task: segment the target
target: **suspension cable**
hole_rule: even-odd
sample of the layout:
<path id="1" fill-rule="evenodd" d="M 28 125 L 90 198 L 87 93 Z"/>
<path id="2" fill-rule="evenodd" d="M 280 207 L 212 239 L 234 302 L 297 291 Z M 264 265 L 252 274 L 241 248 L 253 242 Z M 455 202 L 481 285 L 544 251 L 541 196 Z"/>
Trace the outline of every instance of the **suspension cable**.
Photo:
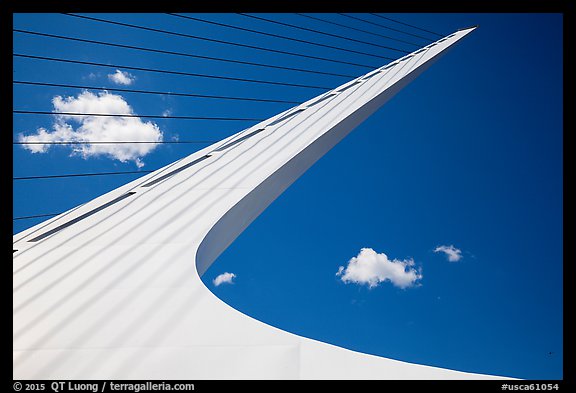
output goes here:
<path id="1" fill-rule="evenodd" d="M 338 13 L 339 15 L 352 19 L 364 22 L 369 24 L 388 29 L 394 31 L 409 35 L 415 37 L 423 39 L 428 41 L 432 41 L 429 38 L 418 35 L 400 30 L 376 23 L 360 18 L 346 14 L 342 13 Z"/>
<path id="2" fill-rule="evenodd" d="M 297 15 L 311 19 L 334 25 L 365 33 L 384 38 L 412 45 L 418 47 L 422 45 L 406 41 L 396 38 L 384 35 L 353 27 L 335 22 L 329 20 L 323 19 L 309 15 L 300 13 L 296 13 Z"/>
<path id="3" fill-rule="evenodd" d="M 403 25 L 410 27 L 429 33 L 433 34 L 439 37 L 443 37 L 444 35 L 428 30 L 403 22 L 387 17 L 374 13 L 370 13 L 370 14 L 380 18 L 384 19 Z"/>
<path id="4" fill-rule="evenodd" d="M 63 15 L 105 23 L 149 31 L 195 39 L 200 40 L 241 47 L 263 51 L 313 59 L 343 64 L 365 67 L 370 67 L 366 65 L 354 63 L 310 55 L 287 51 L 267 48 L 251 45 L 216 39 L 197 36 L 189 34 L 153 28 L 114 21 L 80 15 L 76 14 L 64 13 Z"/>
<path id="5" fill-rule="evenodd" d="M 229 121 L 261 121 L 266 119 L 258 118 L 238 118 L 218 117 L 196 116 L 175 116 L 153 115 L 123 114 L 95 113 L 86 113 L 64 112 L 38 111 L 17 110 L 13 110 L 13 114 L 23 114 L 27 115 L 29 114 L 52 115 L 75 116 L 113 117 L 142 118 L 174 119 L 193 120 L 206 120 Z"/>
<path id="6" fill-rule="evenodd" d="M 59 35 L 46 33 L 35 32 L 27 30 L 13 29 L 14 32 L 51 38 L 101 45 L 148 52 L 179 56 L 194 58 L 238 64 L 261 67 L 317 74 L 344 77 L 350 77 L 350 75 L 334 73 L 291 67 L 252 62 L 200 55 L 182 52 L 173 51 L 130 45 L 94 40 Z"/>
<path id="7" fill-rule="evenodd" d="M 294 28 L 301 30 L 308 31 L 328 36 L 342 39 L 358 43 L 360 43 L 391 50 L 407 54 L 408 52 L 404 50 L 381 45 L 368 42 L 334 34 L 312 29 L 307 28 L 282 22 L 272 20 L 265 18 L 255 16 L 249 14 L 239 13 L 239 15 L 264 21 L 271 23 Z M 390 59 L 391 58 L 376 55 L 364 52 L 357 51 L 349 49 L 346 49 L 346 51 L 380 58 Z"/>
<path id="8" fill-rule="evenodd" d="M 296 101 L 268 99 L 245 97 L 222 96 L 216 95 L 209 95 L 190 93 L 155 91 L 142 90 L 107 87 L 100 87 L 80 85 L 75 85 L 54 83 L 27 81 L 13 81 L 14 84 L 54 87 L 59 87 L 79 89 L 114 91 L 135 93 L 163 95 L 178 96 L 188 97 L 207 98 L 215 99 L 236 100 L 262 102 L 279 103 L 300 104 Z"/>
<path id="9" fill-rule="evenodd" d="M 284 82 L 278 82 L 262 80 L 244 78 L 230 77 L 206 74 L 194 73 L 178 71 L 158 69 L 139 67 L 133 66 L 109 64 L 94 62 L 75 60 L 48 57 L 31 55 L 14 53 L 13 56 L 31 59 L 48 61 L 61 62 L 75 64 L 89 65 L 112 68 L 121 68 L 129 70 L 133 70 L 159 73 L 185 76 L 200 77 L 235 81 L 253 83 L 283 86 L 318 89 L 324 89 L 328 90 L 333 88 L 324 86 L 299 84 Z"/>
<path id="10" fill-rule="evenodd" d="M 291 41 L 304 43 L 316 46 L 334 49 L 342 51 L 358 53 L 358 54 L 371 55 L 364 52 L 358 52 L 343 48 L 326 44 L 319 43 L 297 38 L 284 36 L 277 34 L 269 33 L 237 26 L 230 25 L 216 22 L 212 21 L 208 21 L 197 18 L 191 17 L 186 15 L 182 15 L 173 13 L 168 13 L 168 15 L 192 20 L 204 23 L 226 27 L 238 30 L 245 31 L 267 36 L 289 40 Z M 375 44 L 367 42 L 362 43 L 378 46 Z M 245 16 L 251 16 L 246 14 L 239 14 Z M 266 20 L 273 23 L 276 23 L 273 21 Z M 292 27 L 298 27 L 296 26 L 289 25 Z"/>

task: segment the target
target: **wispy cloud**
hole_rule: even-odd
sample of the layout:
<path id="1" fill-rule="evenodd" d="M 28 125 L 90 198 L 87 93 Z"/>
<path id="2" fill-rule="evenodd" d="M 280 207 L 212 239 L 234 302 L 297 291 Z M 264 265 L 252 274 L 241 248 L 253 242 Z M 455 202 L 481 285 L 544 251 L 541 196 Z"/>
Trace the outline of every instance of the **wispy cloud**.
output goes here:
<path id="1" fill-rule="evenodd" d="M 167 117 L 171 116 L 173 112 L 172 109 L 167 109 L 163 111 L 162 114 L 163 117 Z"/>
<path id="2" fill-rule="evenodd" d="M 418 280 L 422 279 L 421 271 L 414 267 L 415 263 L 413 259 L 400 260 L 396 259 L 390 260 L 386 254 L 382 253 L 378 253 L 371 248 L 362 248 L 357 256 L 350 259 L 346 267 L 340 266 L 336 274 L 344 283 L 355 283 L 360 285 L 365 284 L 372 288 L 377 286 L 381 283 L 387 281 L 400 288 L 408 288 L 416 285 Z"/>
<path id="3" fill-rule="evenodd" d="M 445 254 L 449 262 L 457 262 L 462 259 L 462 251 L 452 245 L 447 246 L 445 245 L 440 245 L 442 246 L 437 246 L 434 250 L 435 253 L 441 252 Z"/>
<path id="4" fill-rule="evenodd" d="M 115 73 L 111 74 L 108 74 L 108 79 L 117 84 L 124 85 L 130 85 L 134 82 L 136 78 L 132 74 L 116 69 Z"/>
<path id="5" fill-rule="evenodd" d="M 80 144 L 68 145 L 72 150 L 72 155 L 80 155 L 85 159 L 97 156 L 103 156 L 118 160 L 122 162 L 133 161 L 139 168 L 144 165 L 142 158 L 154 150 L 158 145 L 152 143 L 148 144 L 91 144 L 91 142 L 144 141 L 161 142 L 164 137 L 158 126 L 152 122 L 143 122 L 139 117 L 107 117 L 62 115 L 58 112 L 85 113 L 134 114 L 131 107 L 122 96 L 103 92 L 97 95 L 85 90 L 76 97 L 67 97 L 55 96 L 52 101 L 56 118 L 51 132 L 43 128 L 38 128 L 35 134 L 25 135 L 21 133 L 18 137 L 19 142 L 63 142 L 67 141 L 80 142 Z M 46 153 L 52 145 L 47 144 L 29 144 L 22 147 L 33 153 Z"/>
<path id="6" fill-rule="evenodd" d="M 219 275 L 213 280 L 213 285 L 218 286 L 222 284 L 233 284 L 233 279 L 237 276 L 233 273 L 226 272 Z"/>

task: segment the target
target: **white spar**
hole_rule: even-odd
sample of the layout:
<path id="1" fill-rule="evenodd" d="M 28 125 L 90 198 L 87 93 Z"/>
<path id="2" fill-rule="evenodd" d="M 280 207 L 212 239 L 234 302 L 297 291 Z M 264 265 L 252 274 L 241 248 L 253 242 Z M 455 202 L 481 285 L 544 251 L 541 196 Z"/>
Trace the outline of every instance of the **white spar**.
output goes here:
<path id="1" fill-rule="evenodd" d="M 246 316 L 218 299 L 199 278 L 223 250 L 277 197 L 316 161 L 403 87 L 423 71 L 447 49 L 473 30 L 461 30 L 391 63 L 136 180 L 14 236 L 13 273 L 13 379 L 20 379 L 447 379 L 492 378 L 487 376 L 413 364 L 360 353 L 288 333 Z"/>

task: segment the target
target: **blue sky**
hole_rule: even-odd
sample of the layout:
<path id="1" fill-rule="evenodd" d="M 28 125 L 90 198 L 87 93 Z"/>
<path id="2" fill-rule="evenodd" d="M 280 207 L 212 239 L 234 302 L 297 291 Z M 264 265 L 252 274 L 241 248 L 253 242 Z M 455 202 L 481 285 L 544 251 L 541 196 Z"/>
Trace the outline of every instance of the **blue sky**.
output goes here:
<path id="1" fill-rule="evenodd" d="M 445 34 L 479 23 L 479 27 L 333 149 L 276 200 L 214 263 L 202 278 L 218 297 L 254 318 L 301 335 L 356 350 L 400 360 L 461 370 L 531 379 L 562 379 L 562 14 L 386 14 L 401 21 Z M 305 73 L 148 52 L 14 33 L 14 53 L 117 65 L 219 75 L 327 87 L 319 89 L 239 82 L 108 67 L 62 63 L 14 57 L 14 80 L 131 89 L 305 101 L 352 78 Z M 359 76 L 370 68 L 267 52 L 122 27 L 56 14 L 15 14 L 14 27 L 18 29 L 195 54 Z M 115 149 L 107 156 L 73 154 L 70 147 L 54 146 L 41 154 L 13 145 L 13 177 L 155 169 L 187 155 L 206 144 L 164 144 L 135 159 L 130 150 Z M 255 34 L 160 14 L 91 14 L 93 17 L 378 67 L 390 60 Z M 62 212 L 128 182 L 138 174 L 13 181 L 13 217 Z M 267 118 L 294 104 L 183 97 L 109 91 L 120 106 L 140 115 L 153 115 Z M 132 131 L 146 129 L 147 137 L 162 134 L 163 140 L 219 140 L 256 122 L 170 119 L 137 119 L 134 128 L 125 128 L 126 136 L 139 137 Z M 335 274 L 365 247 L 394 261 L 409 261 L 421 277 L 404 288 L 392 279 L 370 285 Z M 230 14 L 194 14 L 199 18 L 391 58 L 401 57 L 403 53 Z M 61 95 L 60 108 L 76 108 L 81 89 L 14 85 L 14 110 L 54 111 L 53 98 Z M 412 51 L 415 46 L 289 14 L 265 14 L 267 18 L 374 43 Z M 36 134 L 39 128 L 55 132 L 53 115 L 14 115 L 14 140 Z M 423 45 L 431 42 L 333 14 L 316 14 L 320 18 Z M 420 35 L 434 36 L 363 13 L 361 18 Z M 446 253 L 434 251 L 440 246 L 452 246 L 461 252 L 459 261 L 449 261 Z M 14 220 L 13 233 L 20 232 L 43 219 Z M 99 89 L 83 97 L 99 108 L 111 104 L 98 97 Z M 76 131 L 81 124 L 66 118 L 62 121 Z M 84 123 L 85 130 L 97 132 L 100 124 Z M 212 280 L 224 272 L 231 273 L 216 286 Z"/>

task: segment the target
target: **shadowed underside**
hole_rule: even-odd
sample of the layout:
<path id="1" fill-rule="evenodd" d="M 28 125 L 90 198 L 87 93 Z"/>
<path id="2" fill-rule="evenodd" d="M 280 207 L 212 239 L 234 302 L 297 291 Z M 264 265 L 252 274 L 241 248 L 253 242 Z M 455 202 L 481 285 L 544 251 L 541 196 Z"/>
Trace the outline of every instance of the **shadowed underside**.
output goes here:
<path id="1" fill-rule="evenodd" d="M 267 325 L 243 314 L 222 302 L 205 287 L 200 277 L 223 250 L 277 197 L 316 161 L 403 87 L 423 71 L 448 48 L 474 29 L 462 30 L 376 70 L 80 206 L 14 236 L 13 315 L 13 379 L 327 379 L 477 379 L 494 377 L 412 364 L 360 353 L 295 335 Z"/>

